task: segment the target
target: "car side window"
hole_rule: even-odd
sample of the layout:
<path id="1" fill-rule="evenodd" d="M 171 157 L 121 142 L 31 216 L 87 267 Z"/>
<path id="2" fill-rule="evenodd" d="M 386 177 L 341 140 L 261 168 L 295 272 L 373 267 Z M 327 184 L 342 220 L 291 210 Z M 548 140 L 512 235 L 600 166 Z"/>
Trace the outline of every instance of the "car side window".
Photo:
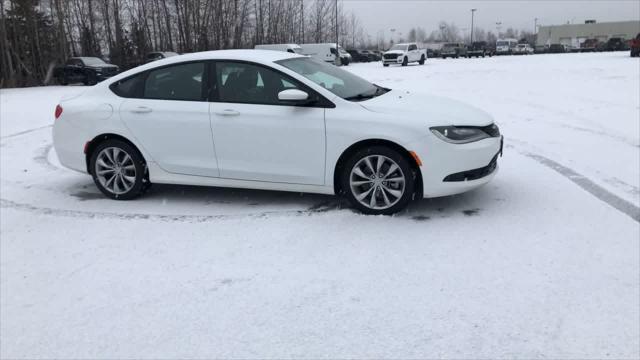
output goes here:
<path id="1" fill-rule="evenodd" d="M 218 92 L 218 101 L 222 102 L 239 103 L 265 104 L 270 105 L 284 105 L 278 98 L 279 92 L 289 89 L 299 89 L 296 81 L 285 75 L 265 67 L 247 63 L 233 62 L 216 62 L 216 80 Z"/>
<path id="2" fill-rule="evenodd" d="M 417 46 L 415 45 L 410 45 L 409 47 L 409 51 L 417 50 Z"/>
<path id="3" fill-rule="evenodd" d="M 205 62 L 196 62 L 169 66 L 149 71 L 144 84 L 143 97 L 149 99 L 175 100 L 192 101 L 204 101 L 203 91 Z"/>
<path id="4" fill-rule="evenodd" d="M 121 97 L 130 98 L 141 97 L 142 90 L 142 86 L 144 82 L 144 74 L 140 74 L 118 81 L 110 85 L 110 89 L 117 95 Z"/>

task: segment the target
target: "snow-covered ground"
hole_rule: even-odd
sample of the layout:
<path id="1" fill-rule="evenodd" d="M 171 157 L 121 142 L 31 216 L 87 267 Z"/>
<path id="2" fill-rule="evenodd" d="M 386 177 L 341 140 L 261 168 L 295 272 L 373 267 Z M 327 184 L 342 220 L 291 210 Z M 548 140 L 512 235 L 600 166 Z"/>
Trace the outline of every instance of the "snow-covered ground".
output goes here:
<path id="1" fill-rule="evenodd" d="M 363 216 L 344 208 L 343 203 L 329 196 L 176 186 L 155 186 L 147 197 L 127 203 L 103 199 L 89 177 L 60 168 L 50 143 L 53 108 L 62 94 L 81 91 L 83 87 L 49 87 L 0 91 L 0 198 L 0 358 L 570 358 L 640 358 L 640 62 L 624 53 L 547 55 L 430 61 L 424 66 L 382 68 L 380 64 L 355 64 L 345 68 L 384 86 L 439 94 L 467 101 L 493 114 L 505 135 L 507 144 L 498 175 L 487 187 L 459 196 L 420 201 L 396 217 Z"/>

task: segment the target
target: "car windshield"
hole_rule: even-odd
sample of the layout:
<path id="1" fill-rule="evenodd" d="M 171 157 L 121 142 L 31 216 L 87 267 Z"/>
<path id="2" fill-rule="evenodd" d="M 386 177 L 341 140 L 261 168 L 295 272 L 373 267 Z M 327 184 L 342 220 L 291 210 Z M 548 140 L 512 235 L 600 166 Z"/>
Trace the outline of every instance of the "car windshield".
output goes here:
<path id="1" fill-rule="evenodd" d="M 507 46 L 510 44 L 506 41 L 499 41 L 495 44 L 498 46 Z"/>
<path id="2" fill-rule="evenodd" d="M 82 60 L 84 63 L 84 64 L 89 66 L 96 65 L 101 65 L 105 64 L 105 62 L 99 58 L 93 57 L 86 57 L 82 58 Z"/>
<path id="3" fill-rule="evenodd" d="M 457 44 L 453 43 L 446 43 L 448 44 L 444 44 L 443 48 L 452 48 L 457 47 Z"/>
<path id="4" fill-rule="evenodd" d="M 395 44 L 397 45 L 393 45 L 389 50 L 400 50 L 405 51 L 407 49 L 407 45 Z"/>
<path id="5" fill-rule="evenodd" d="M 312 58 L 304 57 L 281 60 L 275 62 L 301 75 L 328 90 L 341 98 L 352 101 L 360 101 L 369 99 L 383 94 L 390 90 L 378 86 L 367 81 L 351 73 L 341 69 L 331 64 Z"/>

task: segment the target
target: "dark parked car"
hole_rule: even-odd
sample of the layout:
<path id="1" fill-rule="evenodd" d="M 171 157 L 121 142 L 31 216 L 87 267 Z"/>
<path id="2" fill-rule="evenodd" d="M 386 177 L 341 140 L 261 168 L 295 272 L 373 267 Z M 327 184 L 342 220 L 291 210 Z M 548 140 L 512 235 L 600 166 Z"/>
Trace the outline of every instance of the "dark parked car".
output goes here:
<path id="1" fill-rule="evenodd" d="M 350 54 L 352 58 L 352 62 L 369 62 L 370 60 L 368 54 L 364 53 L 363 51 L 352 49 L 346 51 Z"/>
<path id="2" fill-rule="evenodd" d="M 180 54 L 173 52 L 152 52 L 147 54 L 145 58 L 145 62 L 147 63 L 158 60 L 173 56 L 176 56 Z"/>
<path id="3" fill-rule="evenodd" d="M 369 61 L 380 61 L 381 59 L 382 58 L 373 52 L 368 50 L 362 50 L 361 53 L 367 56 Z"/>
<path id="4" fill-rule="evenodd" d="M 566 49 L 566 47 L 562 44 L 551 44 L 548 49 L 548 53 L 563 53 L 567 52 Z"/>
<path id="5" fill-rule="evenodd" d="M 467 53 L 468 57 L 478 57 L 493 56 L 493 52 L 485 41 L 481 41 L 479 42 L 474 42 L 468 50 Z"/>
<path id="6" fill-rule="evenodd" d="M 443 46 L 440 52 L 440 56 L 444 59 L 448 57 L 458 58 L 459 57 L 469 57 L 467 53 L 467 48 L 465 44 L 459 43 L 447 43 L 443 45 Z"/>
<path id="7" fill-rule="evenodd" d="M 631 57 L 640 57 L 640 34 L 639 32 L 634 40 L 633 38 L 630 42 L 630 53 Z"/>
<path id="8" fill-rule="evenodd" d="M 601 43 L 598 39 L 592 38 L 591 39 L 587 39 L 580 44 L 580 52 L 594 52 L 596 51 L 602 47 Z"/>
<path id="9" fill-rule="evenodd" d="M 60 84 L 65 85 L 70 83 L 81 82 L 87 85 L 94 85 L 99 82 L 116 75 L 119 71 L 118 66 L 106 63 L 102 59 L 95 57 L 74 57 L 68 59 L 64 65 L 59 67 L 56 67 L 53 74 Z"/>
<path id="10" fill-rule="evenodd" d="M 624 51 L 629 50 L 629 43 L 622 38 L 618 37 L 614 37 L 609 39 L 606 43 L 605 48 L 606 51 Z"/>

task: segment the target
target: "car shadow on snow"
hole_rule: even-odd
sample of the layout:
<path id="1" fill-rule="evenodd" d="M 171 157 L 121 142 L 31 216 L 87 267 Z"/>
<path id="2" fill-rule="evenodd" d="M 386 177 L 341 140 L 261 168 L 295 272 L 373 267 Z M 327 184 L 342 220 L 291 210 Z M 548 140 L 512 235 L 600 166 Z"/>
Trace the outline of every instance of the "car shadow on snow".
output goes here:
<path id="1" fill-rule="evenodd" d="M 234 188 L 226 188 L 195 186 L 155 184 L 149 191 L 140 198 L 135 200 L 153 206 L 170 206 L 174 204 L 186 205 L 190 210 L 199 210 L 198 213 L 206 213 L 208 208 L 214 207 L 217 212 L 224 212 L 225 208 L 236 210 L 240 208 L 251 208 L 256 213 L 283 210 L 311 214 L 336 212 L 341 211 L 363 216 L 352 208 L 345 198 L 329 195 Z M 409 204 L 408 208 L 392 216 L 421 222 L 456 216 L 465 217 L 481 216 L 487 203 L 492 201 L 489 188 L 482 188 L 475 191 L 463 194 L 438 198 L 416 200 Z M 103 196 L 92 184 L 87 184 L 77 191 L 69 193 L 80 201 L 112 201 Z"/>

